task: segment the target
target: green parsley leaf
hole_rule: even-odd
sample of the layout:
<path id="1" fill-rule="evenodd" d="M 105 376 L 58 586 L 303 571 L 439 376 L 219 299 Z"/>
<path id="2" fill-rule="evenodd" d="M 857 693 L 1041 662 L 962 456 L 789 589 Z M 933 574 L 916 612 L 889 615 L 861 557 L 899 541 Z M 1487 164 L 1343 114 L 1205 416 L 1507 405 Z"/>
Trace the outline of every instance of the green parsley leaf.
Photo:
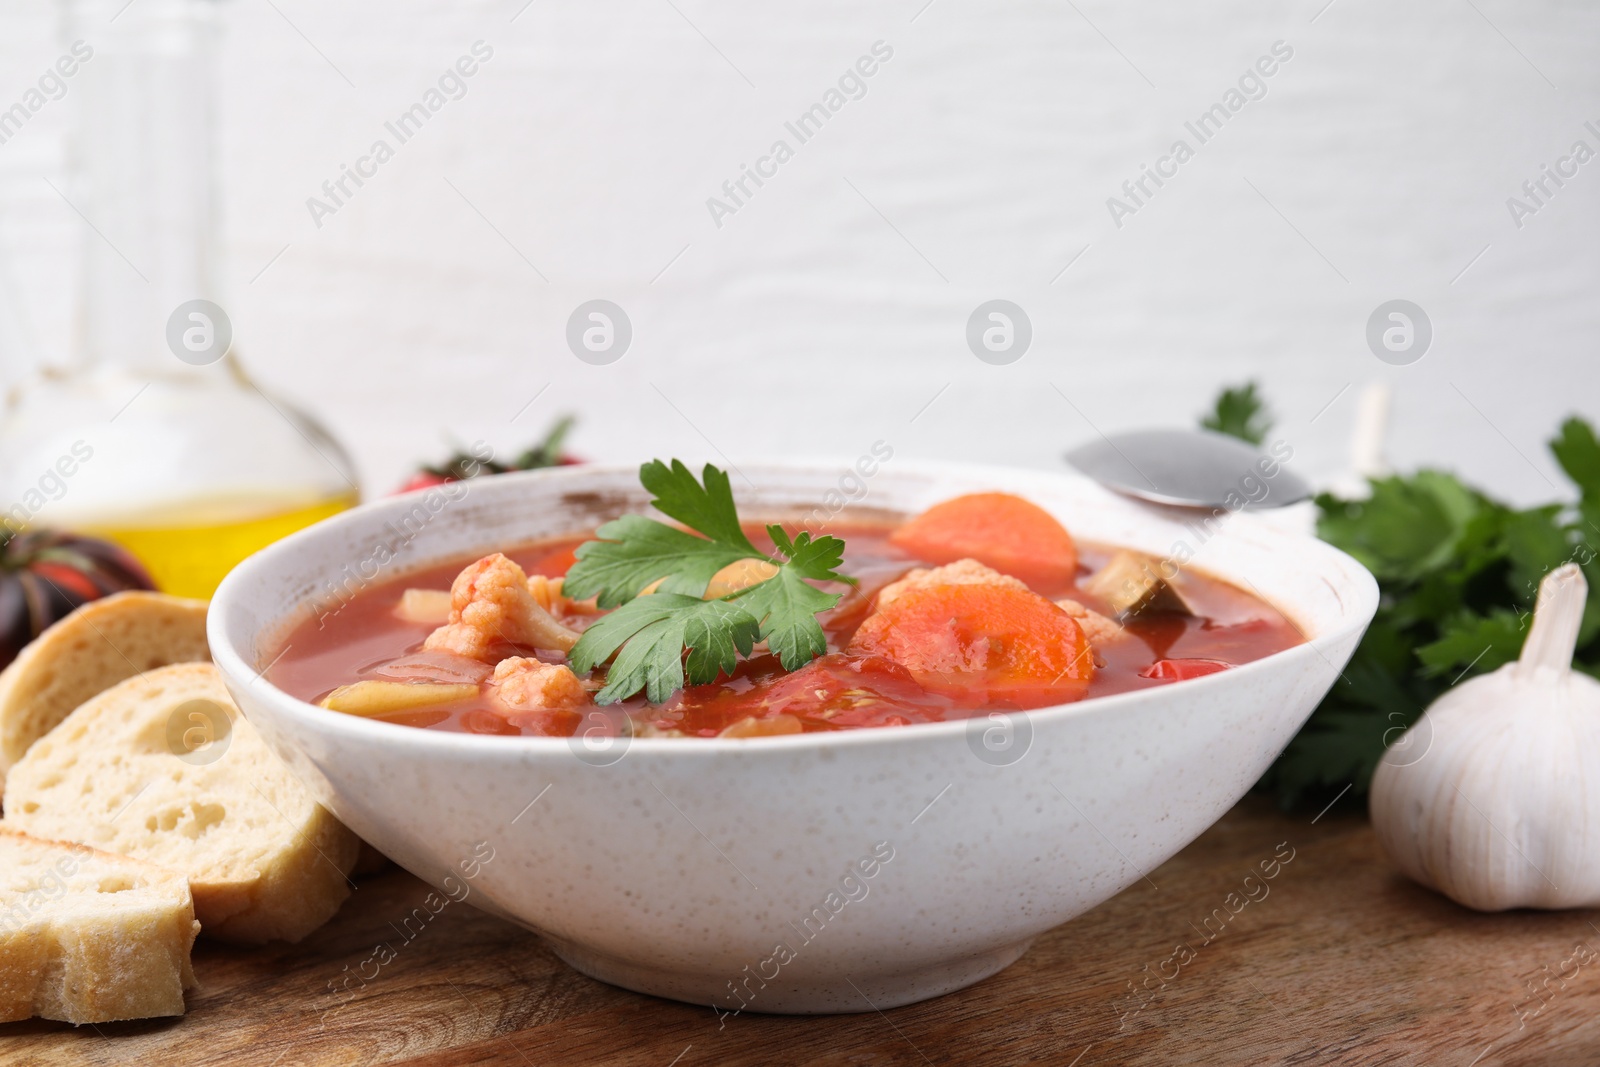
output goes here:
<path id="1" fill-rule="evenodd" d="M 1416 648 L 1417 658 L 1429 676 L 1453 676 L 1470 668 L 1480 673 L 1496 669 L 1517 658 L 1527 635 L 1528 616 L 1504 609 L 1495 609 L 1486 615 L 1465 613 L 1444 623 L 1439 639 Z"/>
<path id="2" fill-rule="evenodd" d="M 1591 425 L 1573 416 L 1564 422 L 1557 437 L 1551 441 L 1549 447 L 1565 473 L 1579 488 L 1586 499 L 1600 500 L 1600 441 Z"/>
<path id="3" fill-rule="evenodd" d="M 773 524 L 767 526 L 767 532 L 786 561 L 781 565 L 805 578 L 820 581 L 833 580 L 853 583 L 851 579 L 836 570 L 842 563 L 845 544 L 841 539 L 826 535 L 814 538 L 809 532 L 801 531 L 792 541 L 781 525 Z"/>
<path id="4" fill-rule="evenodd" d="M 1577 532 L 1580 542 L 1586 546 L 1591 554 L 1600 553 L 1596 546 L 1600 546 L 1600 496 L 1583 498 L 1579 504 L 1578 510 L 1579 526 Z"/>
<path id="5" fill-rule="evenodd" d="M 1357 797 L 1364 793 L 1387 745 L 1421 716 L 1427 702 L 1412 669 L 1412 650 L 1405 634 L 1380 617 L 1370 628 L 1352 659 L 1321 704 L 1258 785 L 1275 793 L 1284 808 L 1305 802 L 1326 803 L 1349 784 Z"/>
<path id="6" fill-rule="evenodd" d="M 1357 558 L 1380 578 L 1415 578 L 1452 560 L 1471 523 L 1488 505 L 1481 496 L 1447 473 L 1425 470 L 1406 478 L 1397 476 L 1371 480 L 1371 496 L 1367 500 L 1343 501 L 1322 493 L 1316 500 L 1322 513 L 1318 526 L 1319 535 Z"/>
<path id="7" fill-rule="evenodd" d="M 780 525 L 767 528 L 781 558 L 771 558 L 754 547 L 740 525 L 727 474 L 708 464 L 700 481 L 677 459 L 669 467 L 656 460 L 641 467 L 641 483 L 652 492 L 654 507 L 704 536 L 699 536 L 641 516 L 626 516 L 600 527 L 597 539 L 579 547 L 562 589 L 573 598 L 598 597 L 599 606 L 615 609 L 589 626 L 569 655 L 574 670 L 586 674 L 615 656 L 596 702 L 607 705 L 645 691 L 648 700 L 659 703 L 685 684 L 705 684 L 735 669 L 738 656 L 749 656 L 756 640 L 765 640 L 787 670 L 795 670 L 826 650 L 826 637 L 816 616 L 841 599 L 808 583 L 815 581 L 851 581 L 836 569 L 842 564 L 844 541 L 802 532 L 791 539 Z M 776 575 L 718 600 L 702 600 L 711 578 L 725 566 L 743 559 L 761 559 L 777 567 Z M 660 580 L 652 595 L 641 596 L 642 589 Z"/>
<path id="8" fill-rule="evenodd" d="M 707 464 L 702 472 L 703 486 L 681 461 L 674 459 L 669 467 L 657 460 L 643 465 L 640 472 L 640 483 L 654 494 L 653 506 L 714 542 L 743 551 L 746 558 L 763 556 L 751 543 L 740 525 L 728 475 L 713 465 Z"/>
<path id="9" fill-rule="evenodd" d="M 685 649 L 690 650 L 686 661 L 690 684 L 703 684 L 736 667 L 735 653 L 748 656 L 758 635 L 758 621 L 740 604 L 727 600 L 706 600 L 675 593 L 657 593 L 630 601 L 592 623 L 568 655 L 573 669 L 586 674 L 615 654 L 605 687 L 596 695 L 596 703 L 609 705 L 644 690 L 649 701 L 660 703 L 685 685 Z"/>
<path id="10" fill-rule="evenodd" d="M 1511 567 L 1509 582 L 1518 602 L 1530 606 L 1537 600 L 1537 586 L 1545 575 L 1568 560 L 1572 554 L 1573 546 L 1569 533 L 1558 521 L 1564 505 L 1555 504 L 1543 507 L 1508 513 L 1503 528 L 1503 549 Z"/>
<path id="11" fill-rule="evenodd" d="M 781 526 L 771 525 L 768 530 L 780 552 L 787 557 L 776 576 L 736 594 L 739 603 L 761 621 L 761 636 L 780 660 L 786 670 L 795 670 L 826 651 L 826 638 L 816 617 L 817 613 L 830 609 L 841 599 L 841 594 L 824 593 L 805 580 L 844 580 L 835 569 L 842 563 L 843 541 L 830 536 L 813 539 L 809 533 L 802 532 L 791 542 Z"/>
<path id="12" fill-rule="evenodd" d="M 708 464 L 704 469 L 702 486 L 682 462 L 674 459 L 670 468 L 657 460 L 641 466 L 640 483 L 654 495 L 652 506 L 704 536 L 695 535 L 643 516 L 629 515 L 601 526 L 596 539 L 579 546 L 564 583 L 564 592 L 575 599 L 597 598 L 601 608 L 613 608 L 633 599 L 648 585 L 661 579 L 660 591 L 700 597 L 717 570 L 745 558 L 768 558 L 754 547 L 741 529 L 727 474 Z"/>
<path id="13" fill-rule="evenodd" d="M 561 465 L 565 440 L 576 423 L 575 416 L 567 415 L 557 419 L 543 440 L 529 448 L 519 455 L 512 465 L 512 469 L 527 470 L 552 467 Z"/>
<path id="14" fill-rule="evenodd" d="M 1262 786 L 1273 790 L 1284 807 L 1293 807 L 1312 797 L 1331 794 L 1354 782 L 1356 794 L 1364 793 L 1388 742 L 1420 715 L 1420 710 L 1410 718 L 1389 719 L 1366 712 L 1340 712 L 1319 713 L 1289 744 L 1262 781 Z"/>
<path id="15" fill-rule="evenodd" d="M 1256 391 L 1256 383 L 1250 382 L 1240 387 L 1224 389 L 1215 402 L 1213 411 L 1200 421 L 1203 428 L 1235 437 L 1255 445 L 1260 445 L 1273 425 L 1272 418 Z"/>
<path id="16" fill-rule="evenodd" d="M 597 529 L 598 540 L 586 542 L 576 550 L 576 560 L 564 579 L 563 592 L 574 599 L 597 597 L 600 608 L 613 608 L 635 599 L 645 587 L 660 579 L 659 591 L 700 597 L 711 579 L 722 567 L 760 553 L 731 548 L 642 516 L 631 515 L 609 522 Z"/>

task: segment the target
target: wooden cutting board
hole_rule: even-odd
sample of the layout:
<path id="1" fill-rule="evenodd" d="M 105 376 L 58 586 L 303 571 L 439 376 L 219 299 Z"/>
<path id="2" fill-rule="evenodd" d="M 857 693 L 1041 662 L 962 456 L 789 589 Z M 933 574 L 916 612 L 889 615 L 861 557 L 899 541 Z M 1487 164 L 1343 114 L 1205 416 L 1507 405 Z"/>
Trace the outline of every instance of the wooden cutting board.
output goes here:
<path id="1" fill-rule="evenodd" d="M 398 924 L 428 893 L 423 884 L 397 869 L 363 882 L 334 922 L 302 944 L 246 951 L 200 942 L 194 965 L 202 987 L 181 1020 L 75 1028 L 41 1021 L 0 1025 L 0 1064 L 279 1067 L 314 1064 L 502 1065 L 593 1064 L 688 1067 L 705 1064 L 1060 1064 L 1064 1065 L 1309 1063 L 1572 1067 L 1600 1064 L 1600 963 L 1571 963 L 1576 945 L 1600 947 L 1600 912 L 1474 914 L 1405 881 L 1387 865 L 1361 815 L 1290 818 L 1252 797 L 1179 855 L 1115 899 L 1040 938 L 1020 962 L 976 987 L 907 1008 L 837 1017 L 737 1017 L 721 1026 L 711 1010 L 637 995 L 590 980 L 565 967 L 532 934 L 454 904 L 408 941 Z M 347 998 L 330 992 L 348 968 L 377 975 Z M 1276 877 L 1262 879 L 1260 863 L 1278 858 Z"/>

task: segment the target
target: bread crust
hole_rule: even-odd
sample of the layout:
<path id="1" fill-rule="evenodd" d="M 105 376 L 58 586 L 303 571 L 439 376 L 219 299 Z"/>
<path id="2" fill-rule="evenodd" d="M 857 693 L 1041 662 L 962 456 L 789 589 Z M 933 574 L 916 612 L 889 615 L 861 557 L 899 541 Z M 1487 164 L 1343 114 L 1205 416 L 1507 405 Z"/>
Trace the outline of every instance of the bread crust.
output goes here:
<path id="1" fill-rule="evenodd" d="M 5 785 L 6 822 L 27 832 L 76 840 L 183 872 L 187 877 L 204 935 L 234 942 L 297 941 L 331 918 L 352 889 L 348 877 L 359 854 L 360 840 L 314 800 L 233 704 L 215 666 L 190 663 L 163 667 L 124 681 L 84 703 L 15 765 Z M 200 759 L 179 744 L 195 707 L 226 719 L 215 742 L 221 747 Z"/>
<path id="2" fill-rule="evenodd" d="M 0 963 L 0 1022 L 37 1017 L 80 1024 L 180 1015 L 185 1011 L 184 993 L 196 986 L 189 953 L 201 925 L 196 921 L 190 891 L 182 874 L 136 860 L 95 850 L 80 844 L 43 840 L 0 825 Z"/>
<path id="3" fill-rule="evenodd" d="M 86 603 L 53 624 L 23 650 L 0 674 L 0 787 L 9 771 L 33 744 L 92 696 L 138 673 L 174 663 L 210 660 L 205 632 L 206 602 L 144 591 L 126 591 Z"/>

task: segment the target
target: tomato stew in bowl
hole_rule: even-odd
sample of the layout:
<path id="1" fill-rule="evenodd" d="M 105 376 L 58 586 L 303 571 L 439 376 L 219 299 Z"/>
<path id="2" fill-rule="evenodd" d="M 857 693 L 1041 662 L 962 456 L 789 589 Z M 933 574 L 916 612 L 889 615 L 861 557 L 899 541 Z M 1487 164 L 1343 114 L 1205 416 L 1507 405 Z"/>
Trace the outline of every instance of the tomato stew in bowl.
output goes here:
<path id="1" fill-rule="evenodd" d="M 1055 519 L 1020 497 L 975 493 L 939 504 L 906 523 L 829 524 L 828 533 L 843 539 L 840 580 L 822 580 L 806 588 L 839 597 L 818 615 L 826 651 L 789 671 L 763 639 L 704 684 L 688 684 L 653 704 L 641 692 L 600 706 L 608 667 L 571 671 L 573 641 L 608 613 L 594 603 L 565 597 L 562 582 L 593 535 L 549 540 L 439 564 L 360 590 L 334 614 L 306 620 L 286 635 L 266 676 L 284 692 L 330 709 L 425 729 L 503 735 L 568 736 L 591 729 L 656 737 L 748 737 L 927 723 L 1064 703 L 1178 682 L 1256 660 L 1303 642 L 1302 634 L 1274 607 L 1228 583 L 1114 546 L 1077 544 Z M 746 558 L 716 571 L 703 595 L 737 602 L 741 591 L 777 572 L 773 562 Z M 751 545 L 778 564 L 787 556 L 760 525 L 742 527 Z M 634 593 L 649 597 L 660 580 Z"/>

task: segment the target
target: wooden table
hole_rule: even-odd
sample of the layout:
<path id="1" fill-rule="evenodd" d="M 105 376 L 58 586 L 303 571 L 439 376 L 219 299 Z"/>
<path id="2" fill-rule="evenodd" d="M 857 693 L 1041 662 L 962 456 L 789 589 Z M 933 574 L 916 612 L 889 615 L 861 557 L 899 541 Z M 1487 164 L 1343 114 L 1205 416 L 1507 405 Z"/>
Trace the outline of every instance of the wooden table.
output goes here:
<path id="1" fill-rule="evenodd" d="M 839 1017 L 740 1016 L 720 1028 L 712 1010 L 641 996 L 592 981 L 563 966 L 533 935 L 466 908 L 449 908 L 343 1007 L 329 985 L 397 935 L 391 924 L 423 899 L 424 885 L 397 869 L 363 882 L 334 922 L 302 944 L 245 951 L 200 942 L 194 965 L 202 987 L 182 1020 L 76 1028 L 38 1021 L 0 1026 L 0 1064 L 288 1066 L 307 1064 L 507 1065 L 596 1063 L 672 1067 L 718 1064 L 1189 1064 L 1321 1063 L 1573 1067 L 1600 1063 L 1600 963 L 1566 963 L 1579 943 L 1600 947 L 1600 912 L 1474 914 L 1401 879 L 1387 864 L 1361 815 L 1283 816 L 1253 797 L 1144 881 L 1079 919 L 1044 935 L 1016 965 L 975 987 L 909 1008 Z M 1294 854 L 1272 880 L 1249 883 L 1256 900 L 1243 904 L 1246 877 L 1283 846 Z"/>

